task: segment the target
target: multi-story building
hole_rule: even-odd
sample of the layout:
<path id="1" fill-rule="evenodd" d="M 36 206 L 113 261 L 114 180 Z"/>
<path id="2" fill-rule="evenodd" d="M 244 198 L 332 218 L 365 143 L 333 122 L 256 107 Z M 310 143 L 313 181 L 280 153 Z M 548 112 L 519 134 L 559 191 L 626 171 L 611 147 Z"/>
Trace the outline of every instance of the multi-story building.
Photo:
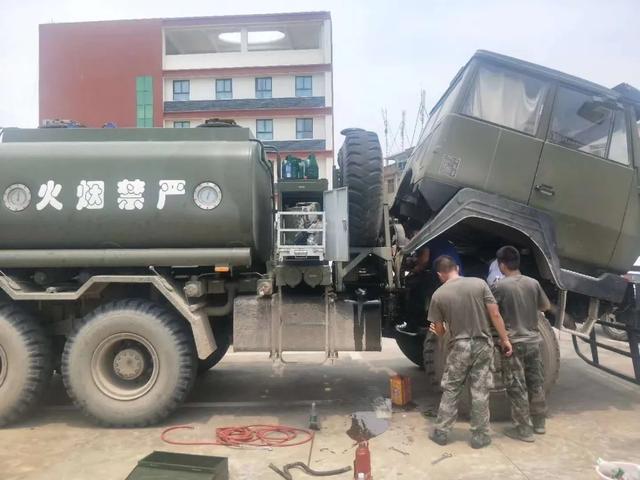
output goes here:
<path id="1" fill-rule="evenodd" d="M 384 202 L 390 205 L 399 186 L 402 175 L 408 160 L 413 152 L 413 147 L 410 147 L 400 152 L 392 155 L 385 158 L 384 174 Z"/>
<path id="2" fill-rule="evenodd" d="M 40 121 L 56 118 L 72 119 L 93 128 L 111 122 L 120 127 L 164 127 L 175 128 L 196 127 L 211 118 L 234 119 L 240 126 L 249 127 L 264 143 L 277 147 L 281 154 L 305 157 L 313 153 L 318 160 L 321 176 L 331 179 L 333 160 L 333 120 L 331 19 L 327 12 L 116 21 L 40 25 Z"/>

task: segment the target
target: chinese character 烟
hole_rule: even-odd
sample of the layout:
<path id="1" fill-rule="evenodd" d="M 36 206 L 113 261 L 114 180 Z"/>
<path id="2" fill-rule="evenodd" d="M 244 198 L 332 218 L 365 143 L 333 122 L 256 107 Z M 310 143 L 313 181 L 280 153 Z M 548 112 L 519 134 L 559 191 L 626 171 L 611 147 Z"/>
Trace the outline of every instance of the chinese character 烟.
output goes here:
<path id="1" fill-rule="evenodd" d="M 143 195 L 145 190 L 145 182 L 138 179 L 131 181 L 127 179 L 124 179 L 116 184 L 119 196 L 117 201 L 120 209 L 127 210 L 142 209 L 144 205 L 144 199 Z"/>
<path id="2" fill-rule="evenodd" d="M 166 197 L 170 195 L 185 195 L 185 188 L 186 180 L 159 180 L 159 193 L 157 205 L 157 209 L 163 209 L 166 201 Z"/>
<path id="3" fill-rule="evenodd" d="M 41 199 L 36 205 L 36 210 L 42 210 L 48 205 L 50 205 L 57 210 L 61 210 L 63 207 L 63 205 L 57 198 L 61 191 L 62 187 L 61 185 L 56 183 L 52 180 L 48 180 L 46 184 L 42 184 L 39 189 L 38 195 Z"/>
<path id="4" fill-rule="evenodd" d="M 81 180 L 79 185 L 77 187 L 77 193 L 78 201 L 76 207 L 77 210 L 88 209 L 102 209 L 104 206 L 104 182 L 102 181 Z"/>

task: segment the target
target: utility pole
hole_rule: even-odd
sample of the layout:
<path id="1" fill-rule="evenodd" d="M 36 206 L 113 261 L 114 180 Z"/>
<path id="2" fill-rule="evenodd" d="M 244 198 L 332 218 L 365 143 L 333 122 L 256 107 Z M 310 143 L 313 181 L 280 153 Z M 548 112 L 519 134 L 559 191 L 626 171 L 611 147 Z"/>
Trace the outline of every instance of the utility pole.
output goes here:
<path id="1" fill-rule="evenodd" d="M 384 128 L 385 148 L 385 165 L 387 161 L 387 158 L 389 155 L 388 130 L 388 121 L 387 112 L 386 108 L 382 108 L 381 112 L 383 121 Z"/>
<path id="2" fill-rule="evenodd" d="M 421 128 L 421 132 L 424 128 L 424 126 L 427 112 L 426 111 L 426 93 L 424 89 L 422 89 L 421 92 L 421 97 L 419 111 L 420 120 Z"/>
<path id="3" fill-rule="evenodd" d="M 401 151 L 404 151 L 405 147 L 404 148 L 405 142 L 404 144 L 405 139 L 405 135 L 406 117 L 406 112 L 404 109 L 402 112 L 402 118 L 400 126 L 401 144 Z"/>

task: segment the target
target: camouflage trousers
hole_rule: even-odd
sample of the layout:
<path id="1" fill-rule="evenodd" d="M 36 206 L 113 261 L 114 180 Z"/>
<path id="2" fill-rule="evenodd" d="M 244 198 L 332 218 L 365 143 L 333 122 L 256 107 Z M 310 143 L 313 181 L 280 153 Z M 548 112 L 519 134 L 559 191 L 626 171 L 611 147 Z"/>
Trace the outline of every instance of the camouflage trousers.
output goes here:
<path id="1" fill-rule="evenodd" d="M 489 409 L 489 396 L 492 385 L 492 375 L 491 368 L 493 360 L 493 347 L 487 339 L 481 338 L 456 340 L 452 345 L 446 361 L 445 371 L 442 378 L 441 385 L 443 391 L 435 427 L 446 433 L 450 432 L 457 418 L 458 410 L 458 403 L 467 379 L 469 380 L 471 397 L 471 431 L 475 433 L 488 433 L 490 416 Z"/>
<path id="2" fill-rule="evenodd" d="M 539 343 L 514 343 L 513 348 L 513 355 L 509 357 L 502 357 L 503 380 L 511 405 L 512 420 L 518 425 L 527 426 L 532 426 L 531 417 L 545 417 L 547 412 L 544 387 L 544 372 Z"/>

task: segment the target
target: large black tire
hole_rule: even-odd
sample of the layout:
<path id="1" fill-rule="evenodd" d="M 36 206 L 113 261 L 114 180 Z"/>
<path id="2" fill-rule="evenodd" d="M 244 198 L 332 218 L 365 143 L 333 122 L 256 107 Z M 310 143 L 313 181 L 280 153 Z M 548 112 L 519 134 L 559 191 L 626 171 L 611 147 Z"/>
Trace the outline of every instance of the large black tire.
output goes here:
<path id="1" fill-rule="evenodd" d="M 39 322 L 16 306 L 10 304 L 0 307 L 0 426 L 17 421 L 30 411 L 42 398 L 47 387 L 52 374 L 52 352 L 50 340 Z"/>
<path id="2" fill-rule="evenodd" d="M 400 350 L 411 362 L 422 368 L 424 367 L 423 349 L 424 341 L 424 335 L 411 336 L 396 332 L 396 342 Z"/>
<path id="3" fill-rule="evenodd" d="M 541 315 L 538 324 L 539 331 L 542 338 L 541 347 L 542 358 L 544 367 L 545 391 L 548 393 L 558 380 L 560 364 L 560 351 L 558 342 L 553 329 L 545 317 Z M 425 362 L 425 370 L 429 384 L 435 389 L 439 389 L 446 362 L 446 358 L 449 352 L 448 343 L 448 335 L 439 338 L 429 332 L 425 346 L 424 354 Z M 494 366 L 495 370 L 494 375 L 494 393 L 503 392 L 500 361 L 496 361 Z"/>
<path id="4" fill-rule="evenodd" d="M 376 247 L 382 224 L 383 192 L 383 164 L 381 147 L 377 135 L 373 132 L 366 131 L 361 129 L 346 129 L 341 132 L 346 138 L 338 154 L 338 161 L 342 176 L 342 186 L 348 187 L 349 229 L 350 245 L 356 247 Z"/>
<path id="5" fill-rule="evenodd" d="M 117 427 L 144 427 L 159 422 L 171 414 L 185 400 L 195 381 L 197 364 L 193 339 L 187 325 L 172 312 L 149 301 L 136 299 L 129 299 L 111 302 L 100 307 L 85 317 L 66 342 L 62 360 L 62 371 L 64 383 L 71 398 L 88 416 L 103 425 Z"/>

